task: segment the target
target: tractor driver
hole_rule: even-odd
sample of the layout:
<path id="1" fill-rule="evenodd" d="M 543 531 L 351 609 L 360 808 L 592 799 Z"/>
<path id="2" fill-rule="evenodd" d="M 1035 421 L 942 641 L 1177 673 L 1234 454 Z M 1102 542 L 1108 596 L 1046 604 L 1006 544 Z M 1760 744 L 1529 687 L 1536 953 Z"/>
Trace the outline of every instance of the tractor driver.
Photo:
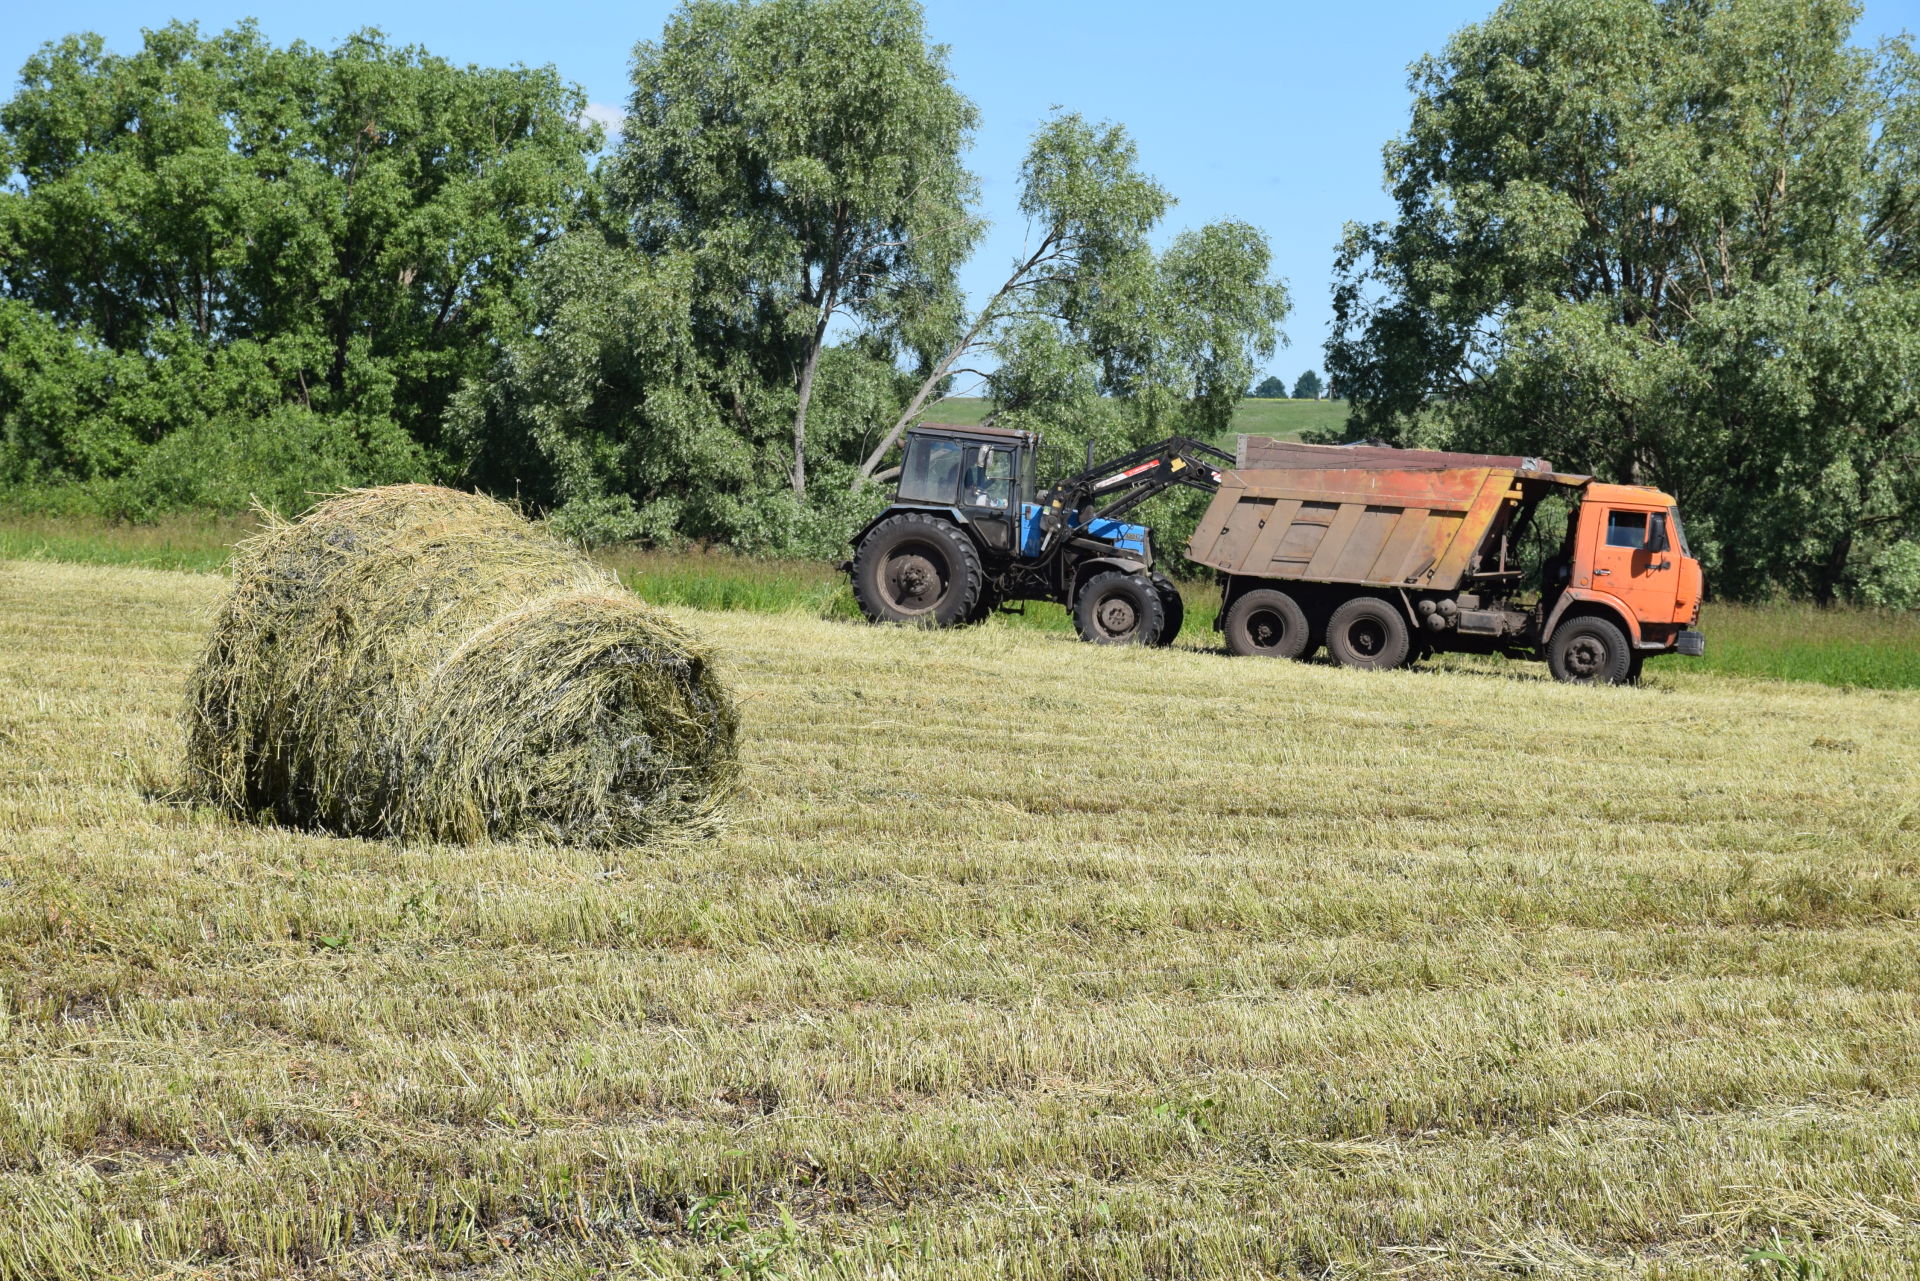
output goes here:
<path id="1" fill-rule="evenodd" d="M 968 469 L 966 479 L 967 505 L 977 508 L 1008 508 L 1011 483 L 1011 463 L 1008 451 L 996 449 L 986 452 L 986 461 L 973 464 Z"/>

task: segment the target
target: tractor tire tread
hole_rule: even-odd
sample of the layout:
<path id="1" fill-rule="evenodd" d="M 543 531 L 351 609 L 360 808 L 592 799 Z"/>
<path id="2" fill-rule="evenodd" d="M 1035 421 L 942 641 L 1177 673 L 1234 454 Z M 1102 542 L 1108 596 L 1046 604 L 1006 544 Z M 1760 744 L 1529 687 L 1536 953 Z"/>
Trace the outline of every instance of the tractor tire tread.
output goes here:
<path id="1" fill-rule="evenodd" d="M 1075 597 L 1072 611 L 1077 631 L 1083 641 L 1096 644 L 1150 644 L 1156 642 L 1164 629 L 1165 613 L 1160 595 L 1147 574 L 1112 570 L 1094 575 L 1081 586 Z M 1126 591 L 1134 608 L 1137 621 L 1134 630 L 1124 638 L 1106 634 L 1094 622 L 1094 613 L 1100 602 L 1117 589 Z"/>
<path id="2" fill-rule="evenodd" d="M 1155 572 L 1150 575 L 1152 583 L 1161 600 L 1163 619 L 1160 633 L 1153 643 L 1158 647 L 1170 647 L 1177 638 L 1184 625 L 1185 613 L 1184 601 L 1176 585 L 1165 575 Z"/>
<path id="3" fill-rule="evenodd" d="M 857 546 L 850 575 L 856 601 L 868 621 L 911 623 L 948 627 L 978 620 L 980 603 L 985 593 L 984 578 L 980 557 L 969 536 L 950 521 L 937 516 L 908 512 L 885 518 L 870 529 Z M 959 587 L 923 616 L 904 615 L 890 608 L 878 589 L 878 572 L 892 549 L 914 537 L 945 548 L 951 554 L 951 567 Z"/>

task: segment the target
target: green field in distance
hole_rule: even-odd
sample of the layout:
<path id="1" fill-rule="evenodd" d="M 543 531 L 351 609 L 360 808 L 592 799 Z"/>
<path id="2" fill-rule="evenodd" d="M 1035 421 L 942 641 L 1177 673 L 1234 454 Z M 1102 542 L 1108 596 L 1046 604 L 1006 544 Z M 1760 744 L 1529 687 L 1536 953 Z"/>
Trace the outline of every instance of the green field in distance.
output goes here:
<path id="1" fill-rule="evenodd" d="M 1347 403 L 1343 400 L 1302 400 L 1245 398 L 1238 403 L 1230 434 L 1242 433 L 1294 440 L 1307 430 L 1341 429 L 1347 417 Z M 991 402 L 985 398 L 954 397 L 930 407 L 922 414 L 922 421 L 967 425 L 979 424 L 991 409 Z"/>

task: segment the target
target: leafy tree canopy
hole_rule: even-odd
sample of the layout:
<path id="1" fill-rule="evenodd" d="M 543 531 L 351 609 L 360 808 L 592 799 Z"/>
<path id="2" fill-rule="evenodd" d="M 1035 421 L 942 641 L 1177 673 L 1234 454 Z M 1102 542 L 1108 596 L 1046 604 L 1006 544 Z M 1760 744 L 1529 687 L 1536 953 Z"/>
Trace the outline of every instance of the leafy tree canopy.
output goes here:
<path id="1" fill-rule="evenodd" d="M 29 306 L 62 336 L 55 343 L 40 325 L 33 359 L 87 370 L 95 383 L 177 386 L 177 398 L 206 400 L 208 381 L 231 387 L 225 409 L 246 415 L 278 403 L 397 422 L 422 444 L 435 444 L 441 410 L 460 378 L 483 361 L 494 334 L 520 326 L 526 305 L 521 279 L 538 246 L 558 233 L 585 184 L 598 130 L 577 123 L 585 101 L 550 70 L 460 68 L 366 30 L 327 52 L 300 43 L 276 49 L 249 22 L 213 38 L 179 22 L 147 33 L 137 54 L 109 55 L 96 35 L 69 36 L 28 61 L 19 92 L 0 109 L 0 166 L 13 180 L 0 194 L 0 295 Z M 137 451 L 208 406 L 147 417 L 116 409 L 79 440 L 14 380 L 0 380 L 14 472 L 83 476 L 128 462 Z"/>
<path id="2" fill-rule="evenodd" d="M 889 433 L 867 459 L 865 471 L 874 469 L 938 387 L 962 370 L 985 377 L 998 422 L 1043 430 L 1053 442 L 1077 453 L 1086 440 L 1100 439 L 1110 446 L 1139 443 L 1177 430 L 1213 436 L 1227 429 L 1236 402 L 1258 362 L 1276 350 L 1288 304 L 1285 288 L 1269 277 L 1271 254 L 1264 234 L 1247 223 L 1228 220 L 1181 233 L 1157 256 L 1148 239 L 1174 202 L 1165 189 L 1139 170 L 1136 147 L 1123 127 L 1062 112 L 1037 131 L 1022 168 L 1022 211 L 1031 222 L 1030 248 L 930 372 Z M 972 370 L 961 363 L 982 348 L 997 357 L 997 369 Z"/>
<path id="3" fill-rule="evenodd" d="M 1285 382 L 1276 376 L 1269 375 L 1250 390 L 1249 395 L 1258 398 L 1286 398 L 1288 394 Z"/>
<path id="4" fill-rule="evenodd" d="M 1387 147 L 1386 170 L 1399 210 L 1391 222 L 1349 227 L 1338 267 L 1328 369 L 1364 432 L 1415 442 L 1550 455 L 1561 468 L 1656 484 L 1679 496 L 1717 588 L 1730 594 L 1884 592 L 1920 535 L 1920 319 L 1920 64 L 1904 39 L 1870 54 L 1845 43 L 1859 7 L 1844 0 L 1510 0 L 1413 69 L 1414 104 L 1408 133 Z"/>
<path id="5" fill-rule="evenodd" d="M 694 271 L 695 317 L 706 345 L 745 353 L 769 378 L 792 387 L 791 483 L 797 498 L 806 495 L 808 417 L 816 375 L 834 317 L 843 314 L 916 350 L 945 342 L 958 320 L 957 268 L 971 249 L 980 225 L 967 209 L 977 184 L 960 161 L 978 117 L 973 105 L 950 84 L 945 47 L 927 44 L 921 7 L 899 0 L 689 0 L 673 15 L 662 38 L 636 48 L 630 109 L 607 180 L 610 218 L 643 253 L 685 253 Z"/>
<path id="6" fill-rule="evenodd" d="M 1317 371 L 1309 370 L 1301 375 L 1295 384 L 1292 393 L 1293 399 L 1318 399 L 1324 389 Z"/>

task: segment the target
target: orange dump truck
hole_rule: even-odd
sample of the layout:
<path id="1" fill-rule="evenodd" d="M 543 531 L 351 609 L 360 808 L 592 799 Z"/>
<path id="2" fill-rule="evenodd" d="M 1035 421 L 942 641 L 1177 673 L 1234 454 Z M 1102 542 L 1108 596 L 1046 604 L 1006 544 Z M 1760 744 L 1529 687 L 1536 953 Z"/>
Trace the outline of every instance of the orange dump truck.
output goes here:
<path id="1" fill-rule="evenodd" d="M 1649 654 L 1703 654 L 1705 637 L 1695 629 L 1703 590 L 1702 568 L 1687 548 L 1675 499 L 1653 488 L 1599 483 L 1589 477 L 1558 473 L 1540 459 L 1362 446 L 1310 446 L 1243 436 L 1235 470 L 1228 471 L 1188 545 L 1188 558 L 1218 570 L 1223 591 L 1220 625 L 1234 654 L 1301 658 L 1325 644 L 1334 660 L 1358 668 L 1392 668 L 1434 651 L 1453 650 L 1545 658 L 1557 679 L 1588 683 L 1631 683 Z M 1574 503 L 1561 547 L 1534 582 L 1513 562 L 1542 499 L 1556 492 Z"/>

